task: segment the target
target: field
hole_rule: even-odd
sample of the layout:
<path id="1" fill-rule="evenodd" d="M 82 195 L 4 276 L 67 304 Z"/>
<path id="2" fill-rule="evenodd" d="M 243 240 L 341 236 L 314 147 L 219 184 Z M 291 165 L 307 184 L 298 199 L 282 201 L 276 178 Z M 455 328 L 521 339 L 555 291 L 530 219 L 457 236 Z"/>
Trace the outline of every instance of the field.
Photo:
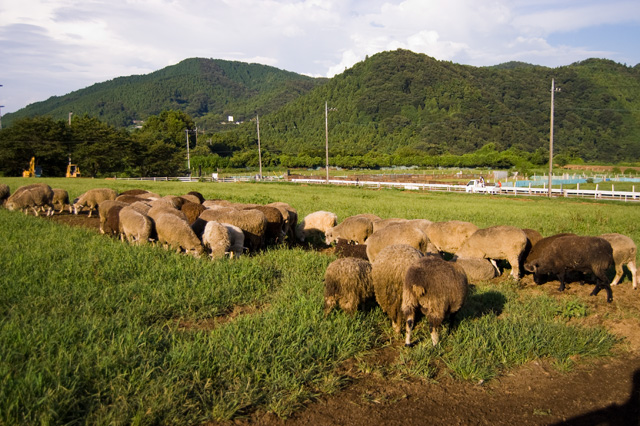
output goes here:
<path id="1" fill-rule="evenodd" d="M 386 424 L 424 421 L 425 413 L 436 422 L 511 424 L 548 424 L 568 419 L 591 419 L 598 415 L 638 419 L 637 405 L 629 411 L 622 405 L 630 395 L 637 398 L 637 385 L 631 394 L 632 375 L 640 366 L 640 311 L 627 274 L 622 285 L 614 288 L 614 301 L 608 305 L 603 294 L 589 298 L 592 285 L 573 283 L 561 294 L 554 282 L 537 287 L 528 276 L 517 283 L 504 277 L 476 284 L 457 322 L 444 330 L 439 348 L 432 348 L 424 321 L 417 325 L 415 336 L 420 343 L 407 349 L 377 306 L 351 317 L 337 311 L 325 317 L 322 312 L 323 273 L 335 256 L 332 249 L 273 248 L 251 257 L 213 261 L 174 254 L 157 247 L 132 247 L 96 233 L 96 219 L 65 214 L 47 220 L 0 209 L 0 424 L 216 424 L 220 423 L 291 424 Z M 340 219 L 365 211 L 387 217 L 469 220 L 481 227 L 502 224 L 538 229 L 544 236 L 564 231 L 590 235 L 619 231 L 640 243 L 637 206 L 625 203 L 538 199 L 281 184 L 231 184 L 42 179 L 51 186 L 66 188 L 73 199 L 90 187 L 109 186 L 121 191 L 136 187 L 164 194 L 182 194 L 195 189 L 206 197 L 261 203 L 285 200 L 298 210 L 300 217 L 320 209 L 336 212 Z M 13 189 L 33 180 L 2 178 Z"/>

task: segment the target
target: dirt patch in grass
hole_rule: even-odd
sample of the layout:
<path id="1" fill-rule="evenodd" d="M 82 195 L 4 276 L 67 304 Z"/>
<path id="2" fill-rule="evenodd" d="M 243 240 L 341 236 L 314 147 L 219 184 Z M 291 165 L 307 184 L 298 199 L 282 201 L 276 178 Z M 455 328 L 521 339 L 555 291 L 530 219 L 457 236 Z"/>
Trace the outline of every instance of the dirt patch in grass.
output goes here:
<path id="1" fill-rule="evenodd" d="M 340 367 L 348 382 L 339 392 L 308 402 L 306 407 L 285 420 L 264 412 L 253 413 L 250 417 L 219 424 L 230 425 L 262 425 L 266 426 L 287 425 L 352 425 L 356 426 L 424 424 L 493 425 L 636 425 L 640 424 L 640 290 L 633 290 L 628 278 L 620 285 L 613 288 L 614 301 L 607 304 L 605 291 L 594 297 L 588 296 L 594 286 L 587 284 L 571 283 L 563 293 L 558 292 L 558 282 L 554 281 L 538 286 L 528 277 L 521 279 L 521 291 L 533 294 L 546 294 L 560 298 L 579 297 L 588 307 L 590 314 L 584 321 L 590 325 L 600 325 L 624 340 L 616 357 L 581 362 L 569 373 L 560 372 L 544 360 L 532 362 L 487 383 L 471 383 L 458 381 L 443 373 L 429 381 L 400 379 L 394 374 L 387 375 L 385 367 L 395 363 L 402 343 L 400 339 L 374 351 L 362 363 L 358 360 L 349 360 Z M 256 310 L 251 307 L 237 307 L 226 316 L 195 323 L 180 323 L 179 327 L 185 329 L 210 329 L 221 323 Z M 98 218 L 64 213 L 49 219 L 64 224 L 98 229 Z M 329 248 L 320 251 L 327 254 L 334 252 Z"/>

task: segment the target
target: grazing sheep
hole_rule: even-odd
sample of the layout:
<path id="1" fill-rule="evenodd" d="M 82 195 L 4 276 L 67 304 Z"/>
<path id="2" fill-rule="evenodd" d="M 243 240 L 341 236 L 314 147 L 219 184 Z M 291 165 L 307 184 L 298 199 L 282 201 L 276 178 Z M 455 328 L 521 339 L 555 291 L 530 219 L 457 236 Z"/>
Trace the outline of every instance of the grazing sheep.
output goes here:
<path id="1" fill-rule="evenodd" d="M 458 251 L 469 237 L 479 229 L 476 225 L 471 223 L 457 220 L 442 222 L 433 222 L 428 228 L 426 233 L 430 241 L 440 252 L 454 254 Z"/>
<path id="2" fill-rule="evenodd" d="M 637 270 L 636 266 L 637 248 L 632 239 L 627 236 L 617 233 L 600 234 L 600 237 L 608 241 L 612 247 L 615 266 L 616 274 L 610 285 L 618 285 L 619 281 L 623 275 L 623 265 L 626 265 L 632 275 L 632 280 L 633 290 L 637 289 Z"/>
<path id="3" fill-rule="evenodd" d="M 286 234 L 284 228 L 284 218 L 281 212 L 278 208 L 271 206 L 258 205 L 250 207 L 244 207 L 243 210 L 257 210 L 263 213 L 267 221 L 267 226 L 265 236 L 265 244 L 275 244 L 282 243 Z"/>
<path id="4" fill-rule="evenodd" d="M 429 220 L 425 219 L 410 219 L 412 220 L 407 221 L 420 229 L 427 234 L 427 231 L 433 222 Z"/>
<path id="5" fill-rule="evenodd" d="M 298 222 L 298 217 L 297 210 L 293 208 L 288 204 L 283 202 L 274 202 L 265 205 L 268 206 L 275 207 L 279 209 L 283 217 L 284 221 L 284 225 L 283 230 L 289 243 L 292 244 L 295 240 L 295 230 L 297 226 Z"/>
<path id="6" fill-rule="evenodd" d="M 527 228 L 522 228 L 523 231 L 527 237 L 527 244 L 521 258 L 522 262 L 528 257 L 530 253 L 533 248 L 539 241 L 543 239 L 543 236 L 537 231 L 533 229 Z"/>
<path id="7" fill-rule="evenodd" d="M 244 242 L 245 238 L 243 231 L 237 226 L 226 223 L 221 223 L 226 227 L 228 231 L 230 240 L 230 244 L 229 251 L 230 257 L 234 257 L 241 256 L 248 249 L 244 246 Z"/>
<path id="8" fill-rule="evenodd" d="M 478 230 L 470 236 L 456 253 L 457 258 L 483 258 L 490 259 L 496 268 L 495 260 L 507 260 L 511 266 L 511 276 L 517 280 L 520 278 L 520 262 L 528 241 L 525 233 L 519 228 L 506 225 L 500 225 Z"/>
<path id="9" fill-rule="evenodd" d="M 361 304 L 374 296 L 374 292 L 371 277 L 371 264 L 367 261 L 350 257 L 338 259 L 329 264 L 326 270 L 324 278 L 324 311 L 327 315 L 336 305 L 346 312 L 353 315 Z"/>
<path id="10" fill-rule="evenodd" d="M 180 210 L 185 200 L 181 197 L 176 196 L 172 195 L 167 195 L 163 197 L 159 200 L 165 201 L 169 203 L 175 208 L 179 210 Z"/>
<path id="11" fill-rule="evenodd" d="M 73 211 L 69 200 L 69 196 L 67 191 L 63 189 L 59 188 L 53 188 L 52 207 L 53 205 L 54 211 L 58 208 L 58 213 L 62 213 L 63 210 L 68 206 L 70 214 Z"/>
<path id="12" fill-rule="evenodd" d="M 8 185 L 4 184 L 0 184 L 0 205 L 3 205 L 4 203 L 10 195 L 10 188 Z"/>
<path id="13" fill-rule="evenodd" d="M 364 244 L 366 239 L 373 233 L 373 222 L 369 218 L 361 216 L 352 216 L 346 218 L 339 224 L 329 229 L 325 233 L 325 244 L 330 245 L 339 239 L 343 239 L 357 244 Z"/>
<path id="14" fill-rule="evenodd" d="M 374 262 L 379 252 L 386 247 L 395 244 L 406 244 L 415 248 L 423 253 L 429 252 L 429 241 L 425 233 L 409 222 L 405 222 L 388 226 L 371 234 L 366 243 L 366 250 L 367 256 L 370 262 Z"/>
<path id="15" fill-rule="evenodd" d="M 207 208 L 214 208 L 220 206 L 226 207 L 230 207 L 233 203 L 227 200 L 217 199 L 213 199 L 215 200 L 206 200 L 201 203 Z"/>
<path id="16" fill-rule="evenodd" d="M 523 260 L 523 264 L 531 263 L 540 256 L 546 253 L 548 245 L 552 243 L 556 239 L 563 236 L 576 235 L 572 233 L 560 233 L 547 237 L 543 238 L 533 245 L 531 249 L 527 255 Z M 537 274 L 536 277 L 539 278 L 541 274 Z M 535 281 L 539 284 L 541 282 Z"/>
<path id="17" fill-rule="evenodd" d="M 158 238 L 158 242 L 166 246 L 167 245 L 174 248 L 178 252 L 184 251 L 189 254 L 192 254 L 196 257 L 200 257 L 204 252 L 204 248 L 201 242 L 187 223 L 175 215 L 168 213 L 162 213 L 155 220 L 155 227 Z"/>
<path id="18" fill-rule="evenodd" d="M 216 221 L 208 221 L 205 227 L 202 236 L 202 244 L 210 253 L 211 259 L 223 258 L 227 252 L 228 253 L 231 246 L 231 242 L 228 228 L 222 224 Z"/>
<path id="19" fill-rule="evenodd" d="M 118 195 L 116 191 L 110 188 L 95 188 L 87 191 L 74 201 L 73 208 L 76 215 L 86 207 L 89 209 L 88 217 L 91 217 L 92 212 L 98 207 L 101 202 L 108 200 L 115 200 Z"/>
<path id="20" fill-rule="evenodd" d="M 165 214 L 171 214 L 182 220 L 186 223 L 187 221 L 186 215 L 178 209 L 174 208 L 164 200 L 156 200 L 146 214 L 150 217 L 155 221 L 160 215 Z"/>
<path id="21" fill-rule="evenodd" d="M 525 263 L 524 269 L 534 274 L 535 281 L 539 283 L 538 275 L 545 274 L 552 274 L 557 276 L 560 282 L 559 292 L 564 290 L 567 273 L 571 272 L 592 273 L 596 278 L 596 286 L 591 295 L 597 295 L 600 290 L 604 288 L 607 294 L 607 302 L 611 302 L 613 298 L 611 289 L 605 272 L 614 264 L 613 251 L 610 243 L 605 239 L 598 237 L 570 235 L 566 235 L 555 238 L 546 245 L 544 252 L 538 253 L 533 261 Z M 536 247 L 540 245 L 545 240 L 541 240 Z"/>
<path id="22" fill-rule="evenodd" d="M 98 208 L 99 220 L 99 229 L 101 233 L 105 234 L 104 226 L 107 220 L 108 212 L 112 207 L 117 206 L 123 207 L 129 204 L 116 200 L 106 200 L 99 204 Z M 119 227 L 114 230 L 118 232 Z"/>
<path id="23" fill-rule="evenodd" d="M 202 200 L 198 197 L 196 195 L 186 194 L 179 197 L 184 201 L 188 201 L 197 204 L 201 205 L 203 200 Z"/>
<path id="24" fill-rule="evenodd" d="M 488 259 L 470 258 L 458 258 L 452 261 L 461 267 L 464 271 L 469 282 L 487 281 L 497 277 L 497 271 L 493 264 Z"/>
<path id="25" fill-rule="evenodd" d="M 370 219 L 372 222 L 381 220 L 383 219 L 378 216 L 370 213 L 361 213 L 350 217 L 364 217 Z"/>
<path id="26" fill-rule="evenodd" d="M 52 204 L 53 192 L 50 186 L 45 184 L 33 184 L 20 187 L 6 199 L 5 206 L 9 210 L 20 210 L 27 214 L 30 207 L 33 211 L 35 216 L 39 216 L 40 209 L 46 211 L 46 215 L 49 216 L 53 214 L 53 208 Z"/>
<path id="27" fill-rule="evenodd" d="M 119 214 L 122 209 L 127 206 L 126 204 L 124 205 L 114 205 L 108 209 L 106 216 L 106 220 L 103 226 L 103 233 L 110 236 L 117 236 L 121 234 L 120 227 L 120 218 Z"/>
<path id="28" fill-rule="evenodd" d="M 337 215 L 334 213 L 326 211 L 316 211 L 306 216 L 296 227 L 296 236 L 300 242 L 304 242 L 312 239 L 320 241 L 324 241 L 326 231 L 337 225 Z"/>
<path id="29" fill-rule="evenodd" d="M 148 212 L 151 208 L 151 206 L 144 201 L 137 201 L 129 205 L 140 213 L 145 214 L 143 215 L 148 215 Z"/>
<path id="30" fill-rule="evenodd" d="M 400 333 L 403 321 L 402 308 L 402 296 L 404 279 L 408 269 L 415 260 L 423 256 L 420 251 L 406 244 L 399 244 L 385 247 L 378 255 L 375 261 L 371 263 L 372 267 L 371 274 L 375 297 L 382 310 L 388 315 L 391 320 L 395 332 Z"/>
<path id="31" fill-rule="evenodd" d="M 140 196 L 131 195 L 127 194 L 121 194 L 114 200 L 119 201 L 128 204 L 132 204 L 136 202 L 142 201 L 146 201 L 149 202 L 152 200 L 144 198 Z"/>
<path id="32" fill-rule="evenodd" d="M 462 307 L 468 292 L 468 283 L 466 274 L 459 265 L 444 260 L 436 256 L 429 255 L 414 261 L 408 269 L 404 278 L 402 298 L 402 312 L 406 320 L 406 327 L 405 346 L 411 346 L 411 332 L 414 326 L 416 309 L 420 306 L 421 310 L 431 325 L 431 337 L 434 347 L 438 344 L 441 325 L 447 315 L 453 315 Z"/>
<path id="33" fill-rule="evenodd" d="M 349 244 L 346 240 L 342 239 L 338 239 L 335 248 L 335 254 L 340 258 L 353 257 L 365 260 L 369 260 L 366 253 L 366 244 Z"/>
<path id="34" fill-rule="evenodd" d="M 256 251 L 260 249 L 264 246 L 265 237 L 267 226 L 267 220 L 265 216 L 261 211 L 255 210 L 236 210 L 232 208 L 223 208 L 214 210 L 210 209 L 203 211 L 198 220 L 192 225 L 196 234 L 202 226 L 202 220 L 206 221 L 215 220 L 221 223 L 226 223 L 237 226 L 243 231 L 245 238 L 245 242 L 250 251 Z"/>
<path id="35" fill-rule="evenodd" d="M 141 189 L 129 189 L 131 190 L 122 191 L 124 192 L 120 193 L 120 196 L 124 195 L 135 196 L 146 194 L 150 193 L 149 192 L 149 191 Z"/>
<path id="36" fill-rule="evenodd" d="M 403 223 L 408 222 L 408 220 L 403 218 L 386 218 L 388 219 L 373 220 L 373 232 L 386 228 L 387 226 L 394 225 L 399 223 Z"/>
<path id="37" fill-rule="evenodd" d="M 182 205 L 180 210 L 185 216 L 189 224 L 192 225 L 206 208 L 202 204 L 189 201 L 185 201 Z"/>
<path id="38" fill-rule="evenodd" d="M 122 241 L 126 239 L 129 243 L 139 245 L 146 244 L 150 239 L 154 226 L 153 221 L 147 216 L 141 213 L 132 206 L 125 206 L 120 209 L 119 214 L 119 231 Z"/>

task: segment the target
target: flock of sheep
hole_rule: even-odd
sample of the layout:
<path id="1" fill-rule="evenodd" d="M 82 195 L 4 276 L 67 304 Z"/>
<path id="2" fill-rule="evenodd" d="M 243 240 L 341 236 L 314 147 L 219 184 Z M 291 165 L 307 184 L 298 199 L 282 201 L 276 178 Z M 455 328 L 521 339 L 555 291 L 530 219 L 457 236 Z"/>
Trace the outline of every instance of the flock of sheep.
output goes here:
<path id="1" fill-rule="evenodd" d="M 425 219 L 381 218 L 372 214 L 360 214 L 346 218 L 339 223 L 336 214 L 324 210 L 311 213 L 298 222 L 297 211 L 286 203 L 278 202 L 264 205 L 234 203 L 224 200 L 205 200 L 201 194 L 193 192 L 180 196 L 163 196 L 143 190 L 130 190 L 120 194 L 109 188 L 91 189 L 70 203 L 66 191 L 39 184 L 20 187 L 12 195 L 6 185 L 0 183 L 0 202 L 8 209 L 50 215 L 67 207 L 76 214 L 87 208 L 89 217 L 97 210 L 100 220 L 100 231 L 137 245 L 155 241 L 178 251 L 200 256 L 206 253 L 213 258 L 232 257 L 261 250 L 268 245 L 305 243 L 336 244 L 339 257 L 327 267 L 324 278 L 324 305 L 326 314 L 336 306 L 352 314 L 369 299 L 374 299 L 389 317 L 396 332 L 400 334 L 403 323 L 406 329 L 405 344 L 410 345 L 418 307 L 430 323 L 432 343 L 438 344 L 440 327 L 445 318 L 456 313 L 465 302 L 469 282 L 489 280 L 501 273 L 497 261 L 509 262 L 513 279 L 520 279 L 521 269 L 534 275 L 534 281 L 539 284 L 553 276 L 560 281 L 560 292 L 568 279 L 594 279 L 593 296 L 605 289 L 608 303 L 613 300 L 611 285 L 617 285 L 623 274 L 623 264 L 631 271 L 633 288 L 637 287 L 636 264 L 636 245 L 630 237 L 614 233 L 595 237 L 570 234 L 559 234 L 544 238 L 535 230 L 503 225 L 480 229 L 472 223 L 460 221 L 432 222 Z M 606 272 L 614 265 L 616 274 L 610 284 Z"/>

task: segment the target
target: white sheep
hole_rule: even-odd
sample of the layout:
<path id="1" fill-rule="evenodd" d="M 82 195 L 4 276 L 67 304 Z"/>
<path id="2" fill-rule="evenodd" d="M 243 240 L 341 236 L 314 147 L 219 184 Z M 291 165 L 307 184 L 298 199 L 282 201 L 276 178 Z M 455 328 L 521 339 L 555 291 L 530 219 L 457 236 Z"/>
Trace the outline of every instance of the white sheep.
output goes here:
<path id="1" fill-rule="evenodd" d="M 173 247 L 178 253 L 183 250 L 187 253 L 192 254 L 196 257 L 200 257 L 204 252 L 204 248 L 201 242 L 186 221 L 183 220 L 172 214 L 165 213 L 158 216 L 155 220 L 155 227 L 158 238 L 158 242 L 166 246 Z"/>
<path id="2" fill-rule="evenodd" d="M 395 244 L 406 244 L 415 248 L 421 252 L 425 253 L 430 251 L 428 238 L 424 232 L 408 221 L 406 222 L 393 224 L 372 233 L 366 241 L 366 250 L 367 256 L 370 262 L 374 262 L 379 252 L 386 247 Z"/>
<path id="3" fill-rule="evenodd" d="M 623 265 L 626 265 L 632 275 L 632 280 L 633 290 L 637 289 L 637 269 L 636 265 L 637 249 L 636 245 L 632 239 L 627 236 L 617 233 L 609 233 L 600 235 L 600 237 L 608 241 L 612 248 L 616 274 L 610 285 L 618 285 L 619 282 L 623 275 Z"/>
<path id="4" fill-rule="evenodd" d="M 119 212 L 119 232 L 122 240 L 126 240 L 130 243 L 140 245 L 145 244 L 149 241 L 154 228 L 154 224 L 151 218 L 135 209 L 133 206 L 124 206 Z"/>
<path id="5" fill-rule="evenodd" d="M 45 184 L 32 184 L 20 187 L 6 200 L 5 207 L 9 210 L 22 210 L 26 215 L 30 207 L 33 211 L 35 216 L 38 216 L 41 209 L 45 211 L 47 216 L 53 215 L 53 208 L 52 204 L 53 192 L 50 186 Z"/>
<path id="6" fill-rule="evenodd" d="M 325 233 L 325 244 L 330 245 L 339 239 L 343 239 L 351 243 L 364 244 L 366 239 L 373 233 L 373 223 L 371 219 L 363 216 L 352 216 L 346 218 L 339 224 L 329 229 Z"/>
<path id="7" fill-rule="evenodd" d="M 225 256 L 225 254 L 229 252 L 231 246 L 231 242 L 228 228 L 222 224 L 216 221 L 208 221 L 204 229 L 202 236 L 202 244 L 210 253 L 211 259 L 221 258 Z"/>
<path id="8" fill-rule="evenodd" d="M 222 223 L 227 229 L 229 234 L 230 242 L 229 253 L 230 257 L 236 257 L 242 255 L 248 248 L 244 246 L 245 237 L 243 231 L 238 227 L 234 225 L 226 223 Z"/>
<path id="9" fill-rule="evenodd" d="M 326 231 L 337 225 L 337 215 L 334 213 L 326 211 L 317 211 L 307 215 L 296 227 L 296 236 L 299 241 L 304 242 L 310 239 L 316 239 L 324 241 Z"/>
<path id="10" fill-rule="evenodd" d="M 520 263 L 528 241 L 526 234 L 522 229 L 516 227 L 505 225 L 499 225 L 478 230 L 470 236 L 456 253 L 457 258 L 481 258 L 490 259 L 496 268 L 495 260 L 507 260 L 511 266 L 511 276 L 517 280 L 520 278 Z"/>
<path id="11" fill-rule="evenodd" d="M 78 215 L 86 206 L 89 210 L 88 217 L 91 217 L 93 211 L 98 207 L 100 203 L 106 200 L 115 200 L 118 195 L 116 191 L 110 188 L 95 188 L 87 191 L 75 200 L 73 206 L 74 214 Z"/>
<path id="12" fill-rule="evenodd" d="M 373 232 L 383 229 L 388 226 L 393 225 L 400 223 L 403 223 L 408 222 L 408 219 L 400 218 L 389 218 L 385 219 L 373 220 Z"/>

